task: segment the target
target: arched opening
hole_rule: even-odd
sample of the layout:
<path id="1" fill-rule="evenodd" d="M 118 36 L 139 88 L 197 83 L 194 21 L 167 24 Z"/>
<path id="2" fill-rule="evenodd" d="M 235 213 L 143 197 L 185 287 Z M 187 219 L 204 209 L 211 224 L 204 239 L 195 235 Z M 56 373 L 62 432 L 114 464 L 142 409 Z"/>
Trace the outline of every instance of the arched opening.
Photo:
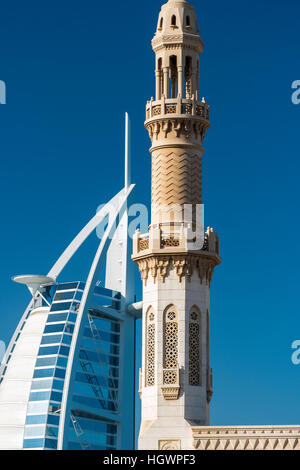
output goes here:
<path id="1" fill-rule="evenodd" d="M 171 56 L 170 59 L 169 68 L 170 66 L 170 98 L 176 98 L 177 94 L 178 77 L 177 64 L 177 57 L 175 56 Z"/>
<path id="2" fill-rule="evenodd" d="M 158 82 L 157 99 L 159 100 L 161 99 L 164 87 L 164 79 L 162 67 L 162 58 L 159 58 L 157 63 L 158 77 Z"/>
<path id="3" fill-rule="evenodd" d="M 171 25 L 174 26 L 176 26 L 176 15 L 172 15 L 171 21 Z"/>
<path id="4" fill-rule="evenodd" d="M 162 29 L 163 27 L 163 18 L 161 18 L 159 24 L 159 29 Z"/>
<path id="5" fill-rule="evenodd" d="M 190 20 L 190 16 L 186 16 L 186 26 L 189 27 L 191 26 Z"/>
<path id="6" fill-rule="evenodd" d="M 197 73 L 196 78 L 197 76 L 196 81 L 197 79 L 196 86 L 196 98 L 198 101 L 199 97 L 199 86 L 200 74 L 199 63 L 199 59 L 197 59 Z"/>
<path id="7" fill-rule="evenodd" d="M 189 55 L 187 58 L 186 56 L 185 73 L 185 95 L 187 99 L 191 98 L 192 94 L 192 59 Z"/>

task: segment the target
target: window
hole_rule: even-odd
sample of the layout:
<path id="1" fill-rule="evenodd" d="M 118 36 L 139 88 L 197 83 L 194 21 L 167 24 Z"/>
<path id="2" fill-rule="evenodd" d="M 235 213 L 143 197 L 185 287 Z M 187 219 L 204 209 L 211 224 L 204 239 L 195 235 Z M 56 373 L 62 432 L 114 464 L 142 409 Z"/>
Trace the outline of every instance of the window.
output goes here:
<path id="1" fill-rule="evenodd" d="M 177 66 L 177 57 L 173 55 L 171 55 L 169 60 L 170 76 L 170 97 L 172 98 L 176 98 L 177 94 L 177 83 L 178 79 Z"/>
<path id="2" fill-rule="evenodd" d="M 54 355 L 58 353 L 59 346 L 46 346 L 44 347 L 40 347 L 38 354 L 38 356 Z"/>
<path id="3" fill-rule="evenodd" d="M 57 439 L 46 439 L 45 442 L 45 448 L 56 449 L 57 449 Z"/>
<path id="4" fill-rule="evenodd" d="M 61 379 L 65 378 L 65 370 L 63 369 L 57 368 L 55 372 L 55 378 L 63 378 Z"/>
<path id="5" fill-rule="evenodd" d="M 48 409 L 48 401 L 47 401 L 40 403 L 30 402 L 28 405 L 27 415 L 28 414 L 42 414 L 47 413 Z"/>
<path id="6" fill-rule="evenodd" d="M 56 311 L 60 311 L 69 310 L 71 307 L 72 302 L 60 302 L 52 304 L 51 308 L 51 312 Z"/>
<path id="7" fill-rule="evenodd" d="M 64 381 L 60 380 L 55 380 L 53 381 L 53 385 L 52 389 L 55 390 L 61 390 L 62 392 L 64 385 Z"/>
<path id="8" fill-rule="evenodd" d="M 52 401 L 61 402 L 62 400 L 62 393 L 58 392 L 52 392 L 51 395 L 51 399 Z"/>
<path id="9" fill-rule="evenodd" d="M 47 323 L 65 322 L 67 319 L 67 313 L 63 313 L 61 314 L 50 314 L 47 319 Z M 75 317 L 75 322 L 76 320 L 76 315 Z"/>
<path id="10" fill-rule="evenodd" d="M 171 20 L 171 24 L 172 26 L 176 26 L 176 17 L 177 16 L 173 15 Z"/>
<path id="11" fill-rule="evenodd" d="M 82 289 L 81 285 L 82 283 L 77 282 L 69 283 L 59 284 L 57 287 L 57 291 L 66 290 L 76 289 L 77 287 Z"/>
<path id="12" fill-rule="evenodd" d="M 36 448 L 42 448 L 44 443 L 44 440 L 42 439 L 25 439 L 23 444 L 23 448 L 25 449 Z"/>
<path id="13" fill-rule="evenodd" d="M 53 438 L 53 437 L 56 438 L 58 437 L 58 427 L 51 426 L 47 426 L 46 431 L 46 437 Z"/>
<path id="14" fill-rule="evenodd" d="M 59 356 L 57 362 L 57 366 L 59 366 L 65 368 L 67 367 L 68 358 Z"/>
<path id="15" fill-rule="evenodd" d="M 201 339 L 201 314 L 199 309 L 195 306 L 190 310 L 189 321 L 189 384 L 198 386 L 201 385 Z"/>
<path id="16" fill-rule="evenodd" d="M 48 357 L 38 358 L 36 362 L 36 367 L 43 367 L 52 366 L 56 364 L 56 361 L 57 357 L 55 356 L 51 357 Z"/>
<path id="17" fill-rule="evenodd" d="M 155 314 L 151 306 L 146 313 L 146 322 L 147 326 L 146 335 L 147 336 L 146 343 L 146 352 L 145 350 L 146 356 L 146 386 L 153 386 L 155 383 Z"/>
<path id="18" fill-rule="evenodd" d="M 47 423 L 50 424 L 59 425 L 59 421 L 60 417 L 57 415 L 49 415 L 48 418 Z"/>
<path id="19" fill-rule="evenodd" d="M 186 19 L 186 26 L 189 26 L 187 27 L 191 26 L 190 20 L 190 16 L 187 16 Z"/>
<path id="20" fill-rule="evenodd" d="M 35 415 L 27 416 L 26 420 L 26 424 L 28 425 L 33 424 L 33 425 L 38 424 L 46 424 L 47 419 L 47 415 L 46 414 L 44 415 Z"/>
<path id="21" fill-rule="evenodd" d="M 64 330 L 65 326 L 62 322 L 61 324 L 47 325 L 45 328 L 44 332 L 45 334 L 50 333 L 62 332 Z"/>
<path id="22" fill-rule="evenodd" d="M 45 426 L 33 426 L 31 427 L 26 427 L 25 430 L 24 437 L 43 437 L 45 433 Z"/>
<path id="23" fill-rule="evenodd" d="M 68 356 L 69 354 L 69 352 L 70 348 L 66 346 L 61 346 L 59 352 L 60 355 L 64 356 Z"/>
<path id="24" fill-rule="evenodd" d="M 161 18 L 160 21 L 159 25 L 159 29 L 162 29 L 163 25 L 163 18 Z"/>
<path id="25" fill-rule="evenodd" d="M 48 336 L 44 336 L 42 339 L 41 344 L 51 344 L 60 343 L 61 341 L 62 336 L 60 335 L 50 335 Z"/>
<path id="26" fill-rule="evenodd" d="M 66 345 L 70 345 L 72 340 L 72 336 L 68 334 L 64 334 L 62 339 L 62 343 Z"/>
<path id="27" fill-rule="evenodd" d="M 163 384 L 176 384 L 177 380 L 178 358 L 178 317 L 177 310 L 173 304 L 167 308 L 164 314 L 164 329 L 163 348 L 164 352 L 163 357 L 163 365 L 164 369 L 163 374 Z"/>
<path id="28" fill-rule="evenodd" d="M 54 298 L 54 302 L 64 300 L 72 300 L 74 296 L 74 291 L 69 291 L 65 292 L 60 292 L 56 293 L 55 297 Z"/>
<path id="29" fill-rule="evenodd" d="M 31 392 L 30 395 L 29 401 L 40 401 L 49 400 L 50 396 L 50 391 L 45 391 L 41 392 Z"/>
<path id="30" fill-rule="evenodd" d="M 186 98 L 189 99 L 192 95 L 193 92 L 192 87 L 192 58 L 188 56 L 187 58 L 186 56 L 185 73 L 185 88 Z"/>
<path id="31" fill-rule="evenodd" d="M 31 390 L 37 390 L 50 389 L 52 384 L 52 379 L 48 379 L 50 380 L 37 380 L 32 382 Z"/>
<path id="32" fill-rule="evenodd" d="M 49 377 L 53 377 L 54 371 L 54 369 L 52 368 L 50 369 L 39 369 L 35 370 L 33 378 L 40 378 Z"/>

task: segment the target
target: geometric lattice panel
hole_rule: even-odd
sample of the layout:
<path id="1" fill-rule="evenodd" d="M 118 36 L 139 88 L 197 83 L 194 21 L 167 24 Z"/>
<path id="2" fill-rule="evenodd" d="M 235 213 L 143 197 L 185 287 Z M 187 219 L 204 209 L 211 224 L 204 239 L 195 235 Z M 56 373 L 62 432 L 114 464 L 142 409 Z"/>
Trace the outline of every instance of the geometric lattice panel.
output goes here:
<path id="1" fill-rule="evenodd" d="M 195 309 L 190 313 L 189 330 L 189 384 L 197 386 L 201 384 L 200 364 L 201 360 L 200 353 L 200 315 Z"/>
<path id="2" fill-rule="evenodd" d="M 177 316 L 175 311 L 171 309 L 166 313 L 164 327 L 164 369 L 176 369 L 178 365 L 178 329 Z"/>
<path id="3" fill-rule="evenodd" d="M 146 364 L 147 362 L 146 371 L 146 386 L 153 386 L 155 383 L 155 332 L 154 313 L 150 312 L 148 315 L 147 339 L 146 356 Z"/>

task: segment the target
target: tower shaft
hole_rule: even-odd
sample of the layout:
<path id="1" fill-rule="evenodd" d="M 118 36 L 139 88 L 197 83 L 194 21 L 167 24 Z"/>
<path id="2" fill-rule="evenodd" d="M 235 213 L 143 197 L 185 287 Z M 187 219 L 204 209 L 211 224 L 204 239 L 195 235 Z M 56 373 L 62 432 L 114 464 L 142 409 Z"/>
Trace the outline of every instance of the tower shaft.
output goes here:
<path id="1" fill-rule="evenodd" d="M 143 284 L 143 356 L 140 377 L 140 393 L 142 401 L 142 420 L 139 438 L 139 449 L 193 449 L 191 425 L 205 425 L 209 423 L 209 404 L 212 393 L 212 378 L 209 359 L 210 284 L 214 268 L 220 262 L 218 237 L 211 228 L 202 237 L 202 243 L 198 243 L 203 224 L 199 211 L 202 207 L 202 169 L 203 141 L 209 125 L 209 108 L 204 99 L 199 100 L 199 55 L 203 49 L 193 6 L 183 0 L 170 0 L 161 9 L 156 33 L 152 43 L 155 56 L 156 96 L 147 103 L 145 127 L 148 131 L 152 144 L 150 151 L 152 159 L 152 185 L 151 226 L 148 234 L 141 234 L 137 230 L 134 240 L 133 259 L 138 264 Z"/>

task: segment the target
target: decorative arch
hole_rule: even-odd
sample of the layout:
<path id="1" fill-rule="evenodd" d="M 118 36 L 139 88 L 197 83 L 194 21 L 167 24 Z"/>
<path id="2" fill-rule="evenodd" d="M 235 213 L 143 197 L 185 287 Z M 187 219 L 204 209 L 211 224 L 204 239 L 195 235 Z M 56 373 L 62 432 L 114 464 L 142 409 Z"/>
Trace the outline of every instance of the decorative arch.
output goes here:
<path id="1" fill-rule="evenodd" d="M 151 305 L 146 312 L 146 338 L 145 345 L 146 343 L 145 354 L 145 383 L 146 387 L 155 385 L 155 315 L 154 310 Z"/>
<path id="2" fill-rule="evenodd" d="M 196 386 L 201 385 L 201 319 L 201 312 L 199 308 L 195 305 L 190 309 L 189 316 L 189 385 Z"/>

